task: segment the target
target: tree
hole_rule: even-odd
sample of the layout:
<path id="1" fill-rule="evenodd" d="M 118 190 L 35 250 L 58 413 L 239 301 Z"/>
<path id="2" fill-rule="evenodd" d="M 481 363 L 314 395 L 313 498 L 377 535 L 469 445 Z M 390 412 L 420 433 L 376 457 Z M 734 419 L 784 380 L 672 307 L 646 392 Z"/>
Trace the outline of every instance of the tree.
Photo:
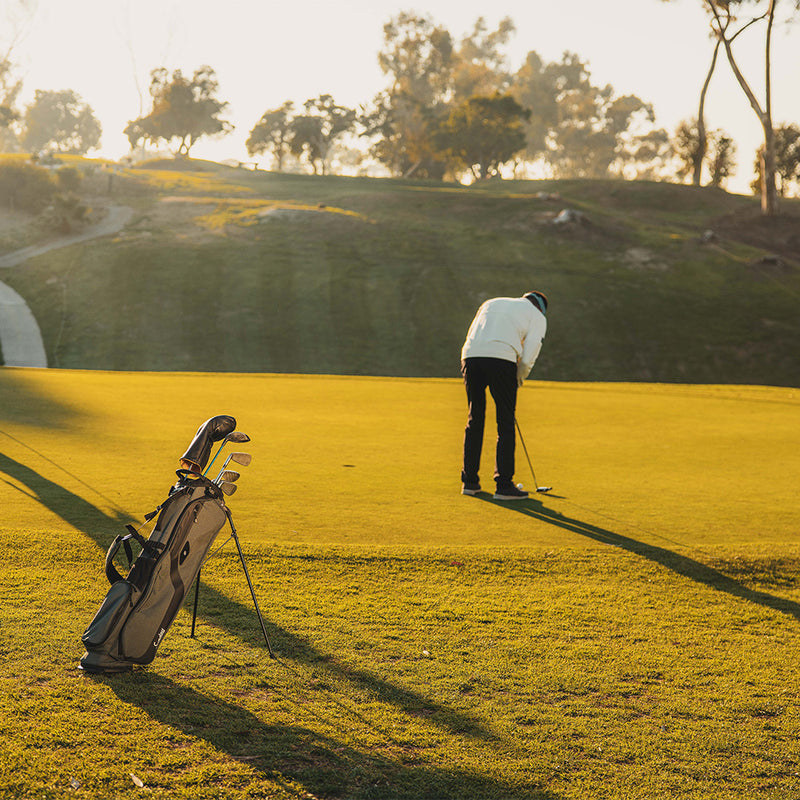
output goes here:
<path id="1" fill-rule="evenodd" d="M 500 166 L 525 147 L 525 137 L 524 122 L 531 113 L 523 109 L 511 96 L 497 93 L 492 97 L 474 96 L 454 107 L 438 131 L 437 142 L 442 151 L 452 157 L 461 168 L 469 169 L 476 180 L 498 175 Z"/>
<path id="2" fill-rule="evenodd" d="M 705 123 L 705 104 L 711 80 L 716 67 L 721 41 L 712 31 L 712 36 L 715 40 L 715 44 L 707 73 L 701 89 L 698 106 L 698 114 L 696 122 L 696 133 L 691 134 L 693 142 L 691 146 L 691 172 L 693 185 L 700 186 L 702 182 L 702 172 L 708 148 L 708 141 Z M 679 137 L 687 133 L 689 129 L 678 132 Z M 682 177 L 686 177 L 686 172 L 682 169 Z M 686 148 L 683 155 L 690 151 Z M 663 0 L 668 3 L 672 0 Z M 684 144 L 688 145 L 688 139 Z"/>
<path id="3" fill-rule="evenodd" d="M 712 186 L 718 188 L 723 186 L 728 177 L 734 173 L 736 165 L 735 159 L 736 147 L 732 139 L 720 131 L 717 131 L 710 143 L 709 154 L 709 168 Z"/>
<path id="4" fill-rule="evenodd" d="M 622 177 L 635 179 L 650 180 L 657 180 L 663 178 L 669 171 L 673 150 L 669 135 L 664 129 L 654 129 L 632 136 L 618 148 L 617 164 L 619 173 Z"/>
<path id="5" fill-rule="evenodd" d="M 800 179 L 800 128 L 794 124 L 783 124 L 775 128 L 777 190 L 780 197 L 788 196 L 790 187 L 797 184 Z M 758 149 L 754 166 L 755 179 L 751 185 L 754 192 L 759 194 L 762 182 L 761 173 L 763 161 L 762 147 Z"/>
<path id="6" fill-rule="evenodd" d="M 4 206 L 12 210 L 26 211 L 32 213 L 39 213 L 52 202 L 56 189 L 56 183 L 48 170 L 43 167 L 28 163 L 24 163 L 14 160 L 10 160 L 6 162 L 0 162 L 0 197 Z"/>
<path id="7" fill-rule="evenodd" d="M 393 95 L 387 90 L 376 95 L 370 106 L 364 109 L 358 120 L 363 130 L 362 135 L 373 140 L 369 153 L 396 175 L 409 178 L 413 176 L 440 179 L 445 175 L 447 165 L 435 148 L 433 138 L 446 110 L 446 106 L 431 108 L 404 94 Z"/>
<path id="8" fill-rule="evenodd" d="M 676 176 L 683 180 L 690 176 L 694 185 L 701 185 L 702 181 L 696 182 L 704 166 L 708 169 L 711 186 L 721 186 L 733 172 L 735 167 L 735 146 L 732 139 L 721 129 L 709 131 L 704 128 L 702 134 L 702 144 L 700 130 L 696 120 L 684 120 L 679 124 L 672 141 L 674 154 L 677 160 Z"/>
<path id="9" fill-rule="evenodd" d="M 557 176 L 592 177 L 631 173 L 636 175 L 653 170 L 647 162 L 648 157 L 663 162 L 666 157 L 667 133 L 653 128 L 655 118 L 652 107 L 633 94 L 617 97 L 612 86 L 598 87 L 593 85 L 588 67 L 577 54 L 565 52 L 560 62 L 546 63 L 536 52 L 530 51 L 522 66 L 513 77 L 510 91 L 519 104 L 531 112 L 527 123 L 525 156 L 529 161 L 544 161 Z"/>
<path id="10" fill-rule="evenodd" d="M 191 79 L 186 78 L 180 70 L 175 70 L 171 76 L 165 68 L 158 68 L 151 72 L 150 94 L 153 102 L 150 114 L 130 122 L 124 131 L 133 149 L 143 139 L 153 142 L 163 141 L 168 144 L 177 139 L 176 155 L 189 156 L 192 146 L 203 136 L 225 135 L 233 129 L 233 124 L 220 118 L 228 103 L 217 99 L 218 85 L 215 72 L 210 66 L 202 66 L 194 72 Z"/>
<path id="11" fill-rule="evenodd" d="M 696 185 L 702 184 L 702 167 L 704 163 L 707 149 L 707 133 L 703 133 L 705 141 L 701 149 L 700 137 L 696 120 L 682 120 L 676 129 L 673 140 L 673 151 L 677 160 L 676 174 L 679 179 L 683 180 L 692 175 L 692 182 Z"/>
<path id="12" fill-rule="evenodd" d="M 712 28 L 718 40 L 725 50 L 729 65 L 762 126 L 764 134 L 761 175 L 762 182 L 761 197 L 762 213 L 768 216 L 776 214 L 777 197 L 775 171 L 775 142 L 772 121 L 771 82 L 771 40 L 776 7 L 778 0 L 768 0 L 768 6 L 765 13 L 750 20 L 737 30 L 730 31 L 737 20 L 735 8 L 748 0 L 704 0 L 713 18 Z M 765 90 L 763 103 L 759 101 L 740 69 L 734 55 L 732 45 L 734 40 L 752 24 L 761 20 L 766 20 L 766 29 L 764 53 L 765 61 Z"/>
<path id="13" fill-rule="evenodd" d="M 772 35 L 779 0 L 700 0 L 711 19 L 712 34 L 716 40 L 716 47 L 724 49 L 729 66 L 753 110 L 757 116 L 764 132 L 764 143 L 760 151 L 763 162 L 760 167 L 762 214 L 770 216 L 777 212 L 776 166 L 776 146 L 772 120 L 771 57 Z M 734 54 L 733 47 L 734 41 L 754 24 L 765 23 L 764 54 L 764 98 L 760 101 L 750 83 L 745 77 Z M 740 23 L 737 12 L 749 4 L 755 6 L 760 13 Z M 795 10 L 800 9 L 800 0 L 789 0 Z"/>
<path id="14" fill-rule="evenodd" d="M 308 99 L 304 105 L 306 114 L 294 117 L 289 124 L 289 145 L 291 153 L 299 158 L 305 155 L 315 174 L 327 174 L 330 156 L 337 139 L 353 128 L 357 116 L 354 110 L 337 105 L 331 95 L 325 94 L 315 99 Z"/>
<path id="15" fill-rule="evenodd" d="M 20 115 L 15 107 L 15 103 L 22 86 L 22 81 L 13 78 L 13 66 L 7 57 L 0 60 L 0 151 L 7 152 L 17 149 L 17 138 L 12 128 L 12 124 L 18 120 Z"/>
<path id="16" fill-rule="evenodd" d="M 546 152 L 549 131 L 557 125 L 559 115 L 557 100 L 559 89 L 564 90 L 572 77 L 566 72 L 561 76 L 557 76 L 552 65 L 547 65 L 536 52 L 532 51 L 527 54 L 525 62 L 513 77 L 510 91 L 519 104 L 530 111 L 526 131 L 526 143 L 525 154 L 528 159 L 535 160 Z M 563 65 L 568 57 L 565 53 Z"/>
<path id="17" fill-rule="evenodd" d="M 708 140 L 705 122 L 705 103 L 711 79 L 715 70 L 721 41 L 717 38 L 709 68 L 700 93 L 697 122 L 697 146 L 693 155 L 692 168 L 692 184 L 700 187 L 702 180 L 702 170 L 708 147 Z"/>
<path id="18" fill-rule="evenodd" d="M 73 90 L 52 91 L 36 90 L 33 103 L 27 107 L 22 120 L 23 129 L 22 140 L 23 146 L 32 152 L 50 150 L 61 153 L 76 154 L 84 154 L 99 145 L 102 129 L 90 106 L 82 102 L 80 97 Z"/>
<path id="19" fill-rule="evenodd" d="M 526 155 L 531 158 L 543 157 L 558 177 L 600 177 L 610 174 L 623 174 L 626 166 L 636 163 L 664 134 L 653 136 L 653 108 L 634 95 L 617 97 L 612 86 L 598 87 L 593 85 L 588 67 L 575 53 L 564 53 L 561 62 L 545 64 L 536 53 L 529 53 L 525 63 L 515 77 L 512 92 L 519 103 L 532 111 L 527 132 Z"/>
<path id="20" fill-rule="evenodd" d="M 445 28 L 435 25 L 430 17 L 417 15 L 411 12 L 402 12 L 384 26 L 384 46 L 378 55 L 379 66 L 390 79 L 390 86 L 378 94 L 359 119 L 365 135 L 375 139 L 371 153 L 398 175 L 441 178 L 446 167 L 433 145 L 434 133 L 445 114 L 452 88 L 452 73 L 454 61 L 453 39 Z"/>
<path id="21" fill-rule="evenodd" d="M 452 102 L 459 103 L 476 96 L 490 97 L 497 93 L 506 94 L 511 80 L 511 76 L 506 65 L 506 59 L 502 49 L 516 29 L 512 20 L 507 17 L 502 20 L 495 31 L 487 31 L 485 19 L 481 17 L 476 20 L 472 33 L 462 39 L 454 55 L 452 75 Z"/>
<path id="22" fill-rule="evenodd" d="M 779 179 L 778 190 L 781 197 L 786 195 L 788 187 L 791 183 L 796 182 L 800 179 L 800 128 L 795 124 L 783 124 L 775 128 L 776 156 L 776 172 Z"/>
<path id="23" fill-rule="evenodd" d="M 247 153 L 252 156 L 263 153 L 270 148 L 276 162 L 277 170 L 282 172 L 284 159 L 288 150 L 291 137 L 291 124 L 294 105 L 290 100 L 278 108 L 265 112 L 259 121 L 252 129 L 246 143 Z"/>

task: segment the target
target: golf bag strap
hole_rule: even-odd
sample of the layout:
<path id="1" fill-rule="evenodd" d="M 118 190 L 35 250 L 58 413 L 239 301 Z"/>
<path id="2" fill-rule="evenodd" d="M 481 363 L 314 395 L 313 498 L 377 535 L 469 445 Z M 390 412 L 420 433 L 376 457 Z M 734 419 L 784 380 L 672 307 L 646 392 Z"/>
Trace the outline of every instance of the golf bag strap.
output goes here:
<path id="1" fill-rule="evenodd" d="M 130 540 L 135 539 L 140 545 L 143 551 L 154 557 L 158 555 L 159 550 L 163 549 L 164 545 L 156 546 L 141 535 L 130 525 L 126 525 L 127 535 L 118 535 L 114 540 L 107 553 L 106 558 L 105 572 L 108 579 L 112 585 L 116 582 L 123 579 L 121 575 L 112 563 L 121 545 L 123 548 L 130 568 L 134 560 Z"/>
<path id="2" fill-rule="evenodd" d="M 159 550 L 167 546 L 163 543 L 155 543 L 143 537 L 132 525 L 128 524 L 124 527 L 129 531 L 128 535 L 123 538 L 123 544 L 130 563 L 132 560 L 132 553 L 131 555 L 129 540 L 134 539 L 138 542 L 142 549 L 152 556 L 156 556 Z"/>
<path id="3" fill-rule="evenodd" d="M 113 559 L 122 543 L 124 537 L 121 533 L 113 541 L 106 555 L 105 570 L 106 577 L 112 585 L 117 582 L 123 580 L 121 575 L 114 566 Z M 130 549 L 129 545 L 126 546 Z"/>

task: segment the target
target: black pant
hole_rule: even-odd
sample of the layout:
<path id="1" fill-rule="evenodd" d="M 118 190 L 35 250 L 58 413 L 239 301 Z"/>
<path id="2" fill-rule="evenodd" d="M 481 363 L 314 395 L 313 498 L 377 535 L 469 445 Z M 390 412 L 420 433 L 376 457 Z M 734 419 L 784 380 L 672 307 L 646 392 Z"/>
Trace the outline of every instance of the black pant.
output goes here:
<path id="1" fill-rule="evenodd" d="M 494 478 L 498 485 L 504 486 L 512 482 L 515 469 L 515 411 L 517 392 L 517 368 L 515 363 L 501 359 L 486 357 L 462 359 L 461 370 L 466 389 L 469 411 L 468 422 L 465 431 L 462 483 L 478 483 L 478 477 L 486 413 L 486 388 L 489 388 L 495 404 L 498 435 L 496 449 Z"/>

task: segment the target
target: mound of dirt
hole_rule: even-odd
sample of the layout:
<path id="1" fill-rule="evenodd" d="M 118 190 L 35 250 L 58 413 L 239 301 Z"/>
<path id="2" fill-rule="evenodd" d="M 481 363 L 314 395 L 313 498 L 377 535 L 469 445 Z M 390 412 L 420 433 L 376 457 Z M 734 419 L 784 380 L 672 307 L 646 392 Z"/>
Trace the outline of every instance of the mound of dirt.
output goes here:
<path id="1" fill-rule="evenodd" d="M 721 217 L 714 221 L 710 228 L 719 238 L 742 243 L 764 250 L 786 262 L 800 265 L 800 215 L 795 211 L 785 212 L 773 217 L 766 217 L 756 211 L 748 210 L 738 212 Z"/>

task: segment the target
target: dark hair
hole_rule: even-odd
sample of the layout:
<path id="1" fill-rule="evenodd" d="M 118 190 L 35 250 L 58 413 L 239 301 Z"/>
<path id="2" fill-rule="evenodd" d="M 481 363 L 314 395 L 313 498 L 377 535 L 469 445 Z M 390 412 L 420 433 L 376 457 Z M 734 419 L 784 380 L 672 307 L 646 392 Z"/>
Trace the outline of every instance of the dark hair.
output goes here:
<path id="1" fill-rule="evenodd" d="M 528 292 L 523 296 L 527 299 L 545 315 L 548 304 L 548 299 L 542 292 L 536 291 Z"/>

